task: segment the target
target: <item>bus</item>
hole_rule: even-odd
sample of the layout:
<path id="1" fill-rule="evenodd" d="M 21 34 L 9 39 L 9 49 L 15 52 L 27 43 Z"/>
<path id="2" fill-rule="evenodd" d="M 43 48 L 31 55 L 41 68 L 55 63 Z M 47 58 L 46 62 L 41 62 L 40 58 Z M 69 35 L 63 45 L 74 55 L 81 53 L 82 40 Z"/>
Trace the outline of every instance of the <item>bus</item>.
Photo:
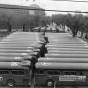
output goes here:
<path id="1" fill-rule="evenodd" d="M 85 86 L 87 85 L 88 87 L 88 63 L 67 63 L 51 62 L 37 62 L 35 65 L 36 70 L 35 73 L 35 84 L 39 86 L 44 85 L 49 86 L 47 87 L 59 86 L 63 86 L 61 85 L 66 86 Z"/>
<path id="2" fill-rule="evenodd" d="M 0 62 L 0 84 L 2 85 L 6 85 L 10 87 L 13 87 L 18 85 L 22 86 L 20 85 L 27 85 L 31 84 L 32 73 L 31 62 L 29 61 L 23 61 L 21 62 Z"/>

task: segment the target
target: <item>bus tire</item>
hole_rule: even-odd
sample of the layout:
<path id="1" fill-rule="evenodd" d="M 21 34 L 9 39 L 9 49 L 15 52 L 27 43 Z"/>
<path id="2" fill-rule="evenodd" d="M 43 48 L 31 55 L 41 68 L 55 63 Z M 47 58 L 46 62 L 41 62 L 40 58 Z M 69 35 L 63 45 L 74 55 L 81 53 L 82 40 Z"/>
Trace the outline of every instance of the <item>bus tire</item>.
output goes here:
<path id="1" fill-rule="evenodd" d="M 7 81 L 7 86 L 10 87 L 14 87 L 15 85 L 15 81 L 11 79 Z"/>
<path id="2" fill-rule="evenodd" d="M 51 87 L 55 86 L 54 85 L 54 81 L 50 79 L 51 80 L 47 80 L 46 82 L 46 86 Z"/>

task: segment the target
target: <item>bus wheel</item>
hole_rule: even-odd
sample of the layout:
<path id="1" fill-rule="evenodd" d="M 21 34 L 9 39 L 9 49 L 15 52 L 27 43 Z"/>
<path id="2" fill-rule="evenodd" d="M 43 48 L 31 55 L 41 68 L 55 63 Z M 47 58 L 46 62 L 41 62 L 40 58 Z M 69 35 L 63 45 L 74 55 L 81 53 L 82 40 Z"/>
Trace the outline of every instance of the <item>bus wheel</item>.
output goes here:
<path id="1" fill-rule="evenodd" d="M 54 81 L 52 80 L 47 80 L 46 85 L 49 87 L 53 87 L 54 85 Z"/>
<path id="2" fill-rule="evenodd" d="M 7 86 L 12 87 L 16 86 L 15 85 L 15 81 L 13 80 L 8 80 L 7 82 Z"/>

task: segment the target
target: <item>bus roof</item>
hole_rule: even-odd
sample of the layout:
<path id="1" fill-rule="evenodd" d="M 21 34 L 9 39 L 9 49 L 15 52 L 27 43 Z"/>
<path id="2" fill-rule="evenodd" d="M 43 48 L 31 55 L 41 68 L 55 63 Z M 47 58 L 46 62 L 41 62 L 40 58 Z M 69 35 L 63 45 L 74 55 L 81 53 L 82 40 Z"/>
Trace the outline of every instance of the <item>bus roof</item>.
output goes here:
<path id="1" fill-rule="evenodd" d="M 18 50 L 25 49 L 29 49 L 30 50 L 35 49 L 39 49 L 37 47 L 29 46 L 30 47 L 24 46 L 26 47 L 21 46 L 23 47 L 15 46 L 17 47 L 11 46 L 4 46 L 6 47 L 0 46 L 0 49 L 20 49 Z"/>
<path id="2" fill-rule="evenodd" d="M 47 53 L 49 54 L 45 54 L 45 57 L 55 57 L 53 58 L 57 57 L 60 58 L 64 57 L 68 58 L 66 57 L 71 58 L 88 58 L 88 54 L 77 54 L 79 53 L 75 54 L 61 54 L 57 53 L 59 54 L 51 53 Z"/>
<path id="3" fill-rule="evenodd" d="M 87 47 L 83 46 L 45 46 L 47 49 L 47 47 L 50 48 L 76 48 L 74 49 L 79 48 L 85 49 Z"/>
<path id="4" fill-rule="evenodd" d="M 68 63 L 88 63 L 88 58 L 57 58 L 59 57 L 55 58 L 51 58 L 53 57 L 49 58 L 48 57 L 44 58 L 41 57 L 37 59 L 39 60 L 37 61 L 42 62 L 61 62 L 65 63 L 63 62 Z"/>
<path id="5" fill-rule="evenodd" d="M 46 48 L 49 50 L 64 50 L 69 51 L 67 50 L 74 51 L 76 50 L 79 51 L 77 50 L 82 51 L 88 51 L 88 48 Z"/>
<path id="6" fill-rule="evenodd" d="M 56 41 L 58 42 L 54 41 L 49 41 L 49 43 L 53 43 L 57 44 L 55 43 L 62 44 L 79 44 L 81 43 L 77 41 L 75 42 L 76 41 L 71 42 L 73 41 L 68 42 L 70 41 Z"/>
<path id="7" fill-rule="evenodd" d="M 75 51 L 77 50 L 73 51 L 69 51 L 71 50 L 68 51 L 64 50 L 65 51 L 59 50 L 51 50 L 53 51 L 49 50 L 48 53 L 52 53 L 61 54 L 88 54 L 88 51 Z"/>
<path id="8" fill-rule="evenodd" d="M 4 43 L 6 44 L 0 44 L 0 47 L 32 47 L 41 48 L 42 46 L 42 44 L 35 43 L 33 44 L 34 43 L 30 44 L 21 44 L 23 43 L 19 44 L 8 44 Z"/>
<path id="9" fill-rule="evenodd" d="M 67 42 L 69 43 L 65 43 L 61 42 L 63 43 L 58 42 L 54 42 L 56 43 L 52 42 L 47 44 L 48 45 L 67 45 L 65 46 L 70 45 L 85 45 L 87 43 L 83 44 L 85 43 L 71 43 Z"/>
<path id="10" fill-rule="evenodd" d="M 22 43 L 20 42 L 24 43 L 30 43 L 35 42 L 40 43 L 44 43 L 44 41 L 33 39 L 35 40 L 31 40 L 26 38 L 18 38 L 20 39 L 16 38 L 18 39 L 12 38 L 6 38 L 2 40 L 1 43 L 13 43 L 11 44 L 15 43 L 13 44 L 18 43 Z M 5 40 L 7 41 L 2 41 Z M 10 40 L 10 41 L 9 42 L 9 40 Z M 18 41 L 19 40 L 21 41 Z M 16 43 L 16 41 L 17 41 L 17 42 Z M 24 41 L 25 42 L 23 42 L 23 41 Z"/>
<path id="11" fill-rule="evenodd" d="M 35 60 L 37 61 L 37 58 L 33 56 L 22 57 L 10 56 L 11 57 L 7 56 L 0 56 L 0 62 L 20 62 L 26 60 L 32 61 Z"/>
<path id="12" fill-rule="evenodd" d="M 21 56 L 31 56 L 36 55 L 37 57 L 38 53 L 39 52 L 35 52 L 25 53 L 19 53 L 11 52 L 13 53 L 5 52 L 0 52 L 0 56 L 18 56 L 16 57 Z"/>
<path id="13" fill-rule="evenodd" d="M 11 52 L 18 53 L 29 53 L 33 51 L 31 50 L 20 50 L 12 49 L 14 50 L 8 49 L 0 49 L 0 53 L 3 52 L 9 53 L 7 52 L 13 53 Z"/>
<path id="14" fill-rule="evenodd" d="M 1 47 L 3 48 L 0 47 L 0 52 L 9 52 L 10 54 L 10 52 L 13 53 L 28 53 L 35 52 L 39 53 L 41 50 L 37 48 L 32 49 L 28 48 L 29 49 L 23 48 L 25 49 L 21 48 L 17 48 L 9 47 L 11 48 L 7 47 L 5 48 Z M 12 51 L 13 52 L 11 52 L 11 51 Z"/>
<path id="15" fill-rule="evenodd" d="M 36 68 L 39 69 L 77 69 L 82 70 L 80 69 L 88 70 L 88 63 L 64 63 L 50 62 L 37 62 L 35 65 Z"/>
<path id="16" fill-rule="evenodd" d="M 30 66 L 31 66 L 31 62 L 30 61 L 26 61 L 25 65 L 24 62 L 25 61 L 21 62 L 0 62 L 0 69 L 27 69 L 29 65 Z"/>
<path id="17" fill-rule="evenodd" d="M 10 52 L 17 52 L 24 53 L 28 53 L 29 51 L 29 53 L 33 51 L 40 52 L 40 49 L 35 49 L 37 48 L 32 49 L 28 48 L 11 48 L 13 47 L 9 48 L 8 47 L 6 48 L 2 48 L 4 47 L 0 48 L 0 52 L 5 52 L 3 51 Z"/>
<path id="18" fill-rule="evenodd" d="M 74 44 L 76 45 L 69 45 L 71 44 L 66 45 L 60 44 L 62 45 L 58 44 L 49 44 L 45 46 L 48 47 L 84 47 L 84 45 Z"/>

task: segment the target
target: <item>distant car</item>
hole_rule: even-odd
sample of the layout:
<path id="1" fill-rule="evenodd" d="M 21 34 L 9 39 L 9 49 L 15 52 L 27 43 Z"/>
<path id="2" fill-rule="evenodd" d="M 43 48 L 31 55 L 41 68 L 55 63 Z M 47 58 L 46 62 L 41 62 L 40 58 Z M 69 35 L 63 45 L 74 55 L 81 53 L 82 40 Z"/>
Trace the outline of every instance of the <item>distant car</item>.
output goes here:
<path id="1" fill-rule="evenodd" d="M 36 27 L 32 30 L 34 30 L 34 32 L 40 32 L 40 27 Z"/>
<path id="2" fill-rule="evenodd" d="M 43 32 L 47 31 L 46 30 L 46 27 L 41 27 L 40 31 Z"/>
<path id="3" fill-rule="evenodd" d="M 53 30 L 49 27 L 47 27 L 46 31 L 49 32 Z"/>

